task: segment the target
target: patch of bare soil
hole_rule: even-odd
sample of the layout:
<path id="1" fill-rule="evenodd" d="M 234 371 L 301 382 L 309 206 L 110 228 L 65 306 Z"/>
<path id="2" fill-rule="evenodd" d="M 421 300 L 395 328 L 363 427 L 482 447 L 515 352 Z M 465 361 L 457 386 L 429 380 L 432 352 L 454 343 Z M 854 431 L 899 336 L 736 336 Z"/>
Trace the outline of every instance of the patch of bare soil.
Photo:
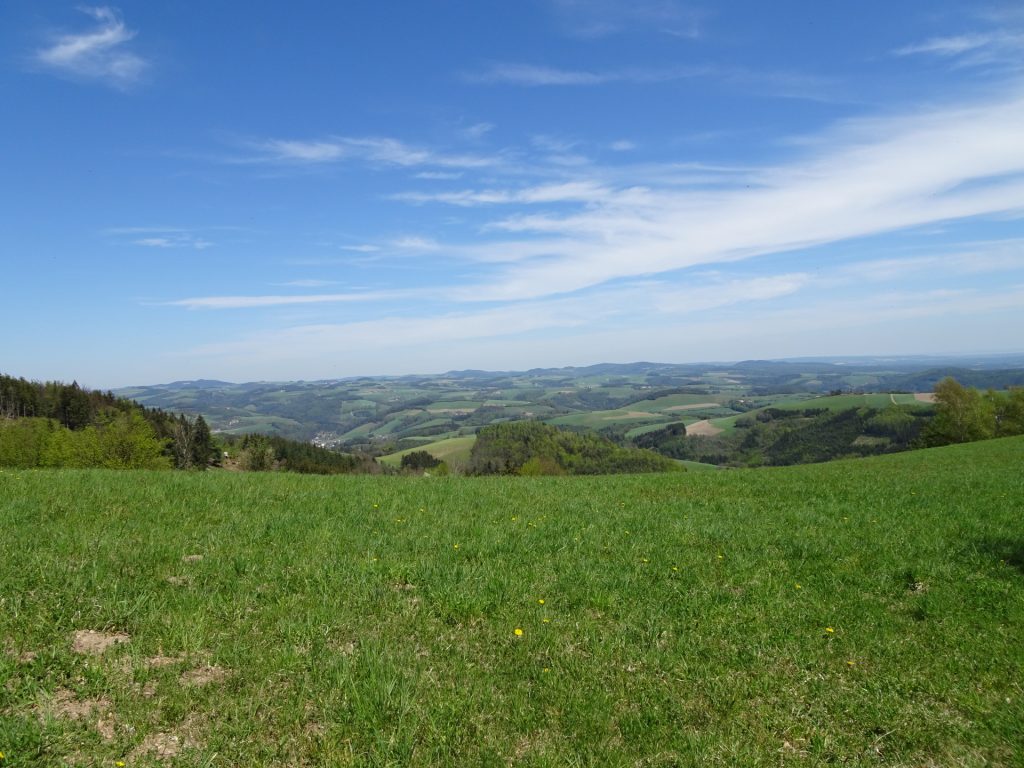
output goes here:
<path id="1" fill-rule="evenodd" d="M 127 633 L 117 632 L 110 633 L 93 630 L 79 630 L 74 633 L 72 644 L 73 651 L 80 654 L 101 655 L 112 646 L 130 642 L 130 637 Z"/>
<path id="2" fill-rule="evenodd" d="M 198 718 L 192 715 L 172 730 L 148 734 L 142 741 L 128 756 L 128 762 L 134 762 L 144 757 L 150 757 L 160 761 L 170 760 L 178 756 L 182 751 L 200 746 L 198 735 Z"/>
<path id="3" fill-rule="evenodd" d="M 182 557 L 182 562 L 192 564 L 203 560 L 204 556 L 201 554 L 190 554 Z"/>
<path id="4" fill-rule="evenodd" d="M 694 404 L 672 406 L 664 409 L 664 411 L 677 411 L 692 410 L 706 408 L 712 408 L 719 407 L 719 403 L 698 403 Z"/>
<path id="5" fill-rule="evenodd" d="M 686 426 L 686 435 L 708 436 L 712 436 L 722 433 L 722 429 L 711 424 L 709 420 L 702 420 Z"/>
<path id="6" fill-rule="evenodd" d="M 180 663 L 185 660 L 181 657 L 175 656 L 167 656 L 160 654 L 146 659 L 145 664 L 146 668 L 159 668 L 169 666 Z"/>
<path id="7" fill-rule="evenodd" d="M 33 651 L 18 651 L 11 640 L 7 639 L 4 644 L 4 653 L 15 660 L 18 664 L 28 664 L 32 662 L 38 657 L 38 653 Z"/>
<path id="8" fill-rule="evenodd" d="M 168 583 L 174 586 L 184 586 L 190 583 L 190 579 L 187 577 L 176 576 L 172 575 L 167 577 L 166 580 Z"/>
<path id="9" fill-rule="evenodd" d="M 179 679 L 180 684 L 189 687 L 201 687 L 209 684 L 223 681 L 229 674 L 227 670 L 218 666 L 212 665 L 205 666 L 183 672 Z"/>
<path id="10" fill-rule="evenodd" d="M 104 740 L 109 741 L 114 740 L 116 720 L 112 711 L 112 704 L 107 698 L 89 699 L 79 699 L 73 691 L 61 688 L 57 690 L 52 699 L 37 708 L 37 712 L 41 720 L 45 720 L 47 716 L 79 722 L 84 722 L 94 727 Z"/>
<path id="11" fill-rule="evenodd" d="M 914 397 L 916 401 L 928 403 L 932 403 L 936 402 L 935 393 L 915 393 Z"/>

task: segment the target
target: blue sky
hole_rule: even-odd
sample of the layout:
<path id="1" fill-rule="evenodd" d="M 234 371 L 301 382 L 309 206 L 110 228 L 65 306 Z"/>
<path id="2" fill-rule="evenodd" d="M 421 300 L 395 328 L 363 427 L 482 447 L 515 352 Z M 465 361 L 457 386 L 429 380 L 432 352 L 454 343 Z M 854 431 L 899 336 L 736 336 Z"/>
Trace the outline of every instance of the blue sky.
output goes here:
<path id="1" fill-rule="evenodd" d="M 0 371 L 32 378 L 56 378 L 105 387 L 203 377 L 233 380 L 312 379 L 472 368 L 507 369 L 645 360 L 676 362 L 812 355 L 1020 352 L 1024 313 L 1024 12 L 1019 3 L 868 2 L 852 3 L 525 0 L 521 2 L 287 3 L 121 3 L 109 5 L 7 0 L 0 10 L 0 271 L 5 287 L 0 313 Z"/>

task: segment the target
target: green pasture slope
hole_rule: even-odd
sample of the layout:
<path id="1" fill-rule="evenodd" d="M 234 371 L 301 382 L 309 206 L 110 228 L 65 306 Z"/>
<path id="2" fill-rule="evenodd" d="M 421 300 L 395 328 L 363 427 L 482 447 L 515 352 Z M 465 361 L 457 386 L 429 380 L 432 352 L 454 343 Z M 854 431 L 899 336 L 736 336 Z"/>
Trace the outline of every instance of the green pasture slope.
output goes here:
<path id="1" fill-rule="evenodd" d="M 380 457 L 380 462 L 392 466 L 399 466 L 404 456 L 415 451 L 426 451 L 436 458 L 446 462 L 461 464 L 468 462 L 472 448 L 476 440 L 476 435 L 469 435 L 440 440 Z"/>
<path id="2" fill-rule="evenodd" d="M 430 478 L 11 470 L 0 472 L 0 747 L 5 766 L 239 765 L 748 766 L 1013 766 L 1024 753 L 1024 439 L 1016 438 L 867 459 L 774 469 L 577 478 Z M 82 630 L 79 641 L 125 636 L 100 654 L 78 654 L 71 646 Z"/>

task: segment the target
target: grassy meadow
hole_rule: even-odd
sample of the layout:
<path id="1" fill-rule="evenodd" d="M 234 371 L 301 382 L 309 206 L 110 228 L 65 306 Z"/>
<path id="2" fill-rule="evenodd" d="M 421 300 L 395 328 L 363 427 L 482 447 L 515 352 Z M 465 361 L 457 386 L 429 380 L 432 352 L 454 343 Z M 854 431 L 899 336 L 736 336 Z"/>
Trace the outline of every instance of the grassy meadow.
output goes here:
<path id="1" fill-rule="evenodd" d="M 1024 752 L 1024 439 L 1014 438 L 825 465 L 658 475 L 561 478 L 441 478 L 95 471 L 0 471 L 0 749 L 3 766 L 262 765 L 783 766 L 1021 766 Z"/>

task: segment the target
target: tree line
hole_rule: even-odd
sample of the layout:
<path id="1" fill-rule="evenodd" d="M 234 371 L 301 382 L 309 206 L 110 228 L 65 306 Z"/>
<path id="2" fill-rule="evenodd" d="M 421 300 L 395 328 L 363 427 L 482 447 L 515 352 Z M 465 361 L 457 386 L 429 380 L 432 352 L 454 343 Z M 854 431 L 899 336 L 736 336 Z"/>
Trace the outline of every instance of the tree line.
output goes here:
<path id="1" fill-rule="evenodd" d="M 1018 386 L 1003 393 L 990 389 L 983 393 L 974 387 L 965 387 L 952 377 L 946 377 L 935 386 L 936 414 L 925 432 L 925 442 L 929 445 L 942 445 L 1024 434 L 1024 388 Z"/>
<path id="2" fill-rule="evenodd" d="M 651 451 L 619 446 L 599 435 L 566 431 L 538 421 L 515 421 L 490 425 L 479 430 L 467 468 L 468 474 L 573 475 L 656 472 L 681 469 L 672 460 Z"/>
<path id="3" fill-rule="evenodd" d="M 48 467 L 203 470 L 229 460 L 234 468 L 253 471 L 280 470 L 310 473 L 372 472 L 377 464 L 371 460 L 337 453 L 306 443 L 262 435 L 220 436 L 215 438 L 202 415 L 190 416 L 146 407 L 128 399 L 80 387 L 77 383 L 37 382 L 0 374 L 0 466 L 24 468 Z"/>

